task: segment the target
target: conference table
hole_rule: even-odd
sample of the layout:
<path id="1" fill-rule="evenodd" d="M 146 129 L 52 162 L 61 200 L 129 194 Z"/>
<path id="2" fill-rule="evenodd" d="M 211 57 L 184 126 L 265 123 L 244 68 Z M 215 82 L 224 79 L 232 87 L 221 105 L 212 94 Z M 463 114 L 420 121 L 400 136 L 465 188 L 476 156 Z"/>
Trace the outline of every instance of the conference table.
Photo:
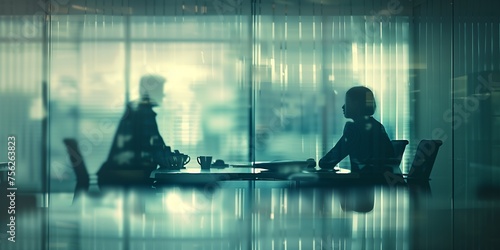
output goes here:
<path id="1" fill-rule="evenodd" d="M 219 182 L 228 181 L 286 181 L 293 185 L 339 185 L 362 184 L 378 184 L 397 185 L 406 183 L 398 166 L 375 173 L 353 173 L 349 170 L 344 168 L 337 168 L 330 170 L 324 170 L 317 168 L 296 168 L 296 162 L 292 162 L 291 167 L 288 167 L 286 163 L 279 163 L 280 168 L 272 169 L 256 167 L 251 165 L 232 165 L 222 168 L 203 169 L 192 167 L 178 170 L 158 169 L 151 172 L 150 177 L 156 185 L 208 185 Z"/>

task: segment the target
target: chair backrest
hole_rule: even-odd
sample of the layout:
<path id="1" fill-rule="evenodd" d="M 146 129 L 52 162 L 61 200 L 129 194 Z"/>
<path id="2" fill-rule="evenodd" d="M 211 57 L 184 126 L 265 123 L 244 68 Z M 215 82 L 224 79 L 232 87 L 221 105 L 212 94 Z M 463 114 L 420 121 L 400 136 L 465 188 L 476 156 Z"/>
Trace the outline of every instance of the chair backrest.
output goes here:
<path id="1" fill-rule="evenodd" d="M 0 186 L 7 185 L 6 182 L 7 184 L 8 163 L 6 162 L 0 162 Z"/>
<path id="2" fill-rule="evenodd" d="M 391 141 L 394 151 L 395 155 L 395 159 L 396 158 L 401 162 L 405 149 L 409 142 L 408 140 L 393 140 Z"/>
<path id="3" fill-rule="evenodd" d="M 64 138 L 63 141 L 66 147 L 76 178 L 77 182 L 75 191 L 88 191 L 90 183 L 90 180 L 88 172 L 80 150 L 78 144 L 76 140 L 72 138 Z"/>
<path id="4" fill-rule="evenodd" d="M 408 177 L 410 179 L 429 180 L 432 169 L 439 149 L 442 144 L 443 144 L 441 140 L 421 140 L 418 145 L 412 165 L 409 172 Z"/>

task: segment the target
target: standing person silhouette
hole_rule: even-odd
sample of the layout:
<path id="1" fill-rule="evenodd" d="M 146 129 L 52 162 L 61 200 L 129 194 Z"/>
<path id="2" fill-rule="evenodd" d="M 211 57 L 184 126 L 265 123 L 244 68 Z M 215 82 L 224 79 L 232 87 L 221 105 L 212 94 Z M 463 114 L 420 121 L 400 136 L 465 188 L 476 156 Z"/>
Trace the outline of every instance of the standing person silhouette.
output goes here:
<path id="1" fill-rule="evenodd" d="M 126 183 L 130 180 L 121 180 L 114 176 L 113 171 L 120 170 L 144 170 L 146 181 L 148 178 L 147 174 L 156 169 L 158 165 L 165 165 L 167 161 L 167 155 L 171 153 L 170 147 L 166 146 L 159 132 L 156 120 L 156 114 L 152 108 L 161 104 L 164 94 L 163 92 L 165 80 L 162 76 L 156 75 L 146 75 L 141 78 L 139 87 L 140 99 L 127 104 L 125 113 L 121 119 L 118 127 L 107 159 L 103 164 L 97 173 L 99 185 L 103 184 Z"/>
<path id="2" fill-rule="evenodd" d="M 318 164 L 321 169 L 331 169 L 336 166 L 339 162 L 349 155 L 351 164 L 351 172 L 357 172 L 371 170 L 375 170 L 374 167 L 379 163 L 394 156 L 394 151 L 390 140 L 382 124 L 372 117 L 376 107 L 374 96 L 371 90 L 362 86 L 357 86 L 350 89 L 346 92 L 345 103 L 342 107 L 345 117 L 353 120 L 353 122 L 347 122 L 344 127 L 343 134 L 336 144 L 325 156 L 321 158 Z"/>

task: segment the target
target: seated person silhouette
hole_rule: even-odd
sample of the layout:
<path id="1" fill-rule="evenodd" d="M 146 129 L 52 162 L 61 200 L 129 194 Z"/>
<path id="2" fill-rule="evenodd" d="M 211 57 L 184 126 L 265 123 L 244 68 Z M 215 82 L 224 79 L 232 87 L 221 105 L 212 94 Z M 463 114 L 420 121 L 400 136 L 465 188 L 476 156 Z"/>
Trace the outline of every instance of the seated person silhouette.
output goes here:
<path id="1" fill-rule="evenodd" d="M 353 120 L 353 122 L 347 122 L 344 127 L 343 134 L 336 144 L 325 156 L 321 158 L 318 164 L 321 169 L 331 169 L 347 156 L 350 156 L 351 172 L 366 172 L 377 171 L 384 159 L 388 159 L 394 156 L 393 147 L 383 125 L 372 117 L 376 107 L 375 99 L 371 90 L 362 86 L 357 86 L 347 90 L 345 98 L 345 103 L 342 107 L 345 117 Z"/>
<path id="2" fill-rule="evenodd" d="M 139 87 L 140 95 L 140 99 L 127 104 L 125 112 L 120 121 L 107 159 L 103 164 L 97 173 L 99 185 L 114 184 L 126 184 L 136 181 L 148 181 L 150 172 L 156 169 L 158 165 L 165 165 L 167 160 L 167 155 L 171 153 L 170 147 L 166 146 L 162 137 L 159 132 L 156 120 L 156 114 L 153 110 L 153 107 L 158 106 L 161 102 L 164 96 L 163 91 L 165 78 L 157 75 L 146 75 L 141 78 Z M 143 173 L 142 179 L 136 175 L 132 175 L 129 180 L 120 175 L 116 176 L 117 170 L 139 170 L 139 173 Z"/>

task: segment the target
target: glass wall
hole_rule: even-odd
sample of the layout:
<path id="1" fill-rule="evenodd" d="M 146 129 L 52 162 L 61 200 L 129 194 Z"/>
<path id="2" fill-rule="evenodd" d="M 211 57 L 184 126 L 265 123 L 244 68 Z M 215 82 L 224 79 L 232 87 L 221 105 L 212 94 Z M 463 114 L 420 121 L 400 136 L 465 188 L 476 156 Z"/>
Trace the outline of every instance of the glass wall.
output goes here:
<path id="1" fill-rule="evenodd" d="M 62 184 L 73 178 L 62 139 L 70 136 L 78 140 L 90 173 L 95 173 L 106 159 L 118 123 L 125 110 L 125 103 L 139 99 L 139 81 L 142 76 L 152 74 L 161 75 L 167 79 L 163 103 L 155 109 L 159 130 L 167 145 L 194 158 L 198 155 L 209 155 L 232 162 L 248 162 L 250 120 L 249 111 L 251 86 L 248 79 L 251 65 L 250 22 L 249 15 L 239 14 L 234 11 L 225 16 L 206 15 L 207 6 L 195 5 L 177 5 L 166 1 L 167 7 L 178 7 L 179 13 L 161 13 L 157 15 L 133 15 L 129 16 L 80 13 L 73 15 L 55 15 L 51 25 L 52 39 L 51 84 L 51 112 L 52 116 L 51 131 L 58 131 L 51 134 L 51 164 L 54 182 Z M 240 13 L 243 7 L 249 12 L 249 6 L 239 6 Z M 121 5 L 112 8 L 125 7 Z"/>
<path id="2" fill-rule="evenodd" d="M 257 4 L 254 26 L 255 84 L 254 92 L 256 101 L 255 140 L 256 160 L 270 160 L 320 158 L 332 147 L 341 136 L 345 122 L 341 107 L 344 103 L 345 93 L 351 87 L 361 85 L 369 87 L 374 92 L 377 103 L 375 118 L 383 123 L 391 139 L 410 139 L 409 98 L 409 74 L 410 70 L 409 37 L 409 17 L 400 16 L 402 10 L 389 9 L 385 6 L 367 6 L 360 3 L 359 8 L 380 8 L 381 13 L 388 12 L 387 16 L 372 16 L 363 11 L 351 15 L 353 8 L 343 8 L 333 3 L 325 5 L 299 1 L 298 4 L 273 3 L 265 2 Z M 402 168 L 407 171 L 405 163 Z"/>
<path id="3" fill-rule="evenodd" d="M 90 173 L 95 173 L 106 158 L 118 122 L 124 110 L 125 103 L 138 98 L 138 85 L 140 77 L 147 74 L 159 74 L 167 79 L 164 104 L 156 109 L 160 132 L 168 145 L 192 156 L 209 155 L 232 162 L 319 159 L 332 147 L 341 135 L 345 121 L 341 108 L 346 90 L 353 86 L 362 85 L 371 88 L 375 93 L 377 104 L 376 118 L 384 124 L 391 139 L 410 139 L 410 87 L 409 17 L 402 15 L 406 6 L 381 4 L 377 5 L 339 6 L 334 3 L 323 4 L 306 1 L 290 3 L 231 1 L 221 1 L 213 4 L 174 1 L 155 5 L 113 4 L 109 6 L 84 2 L 72 5 L 54 14 L 51 24 L 51 124 L 51 171 L 56 183 L 65 183 L 73 177 L 61 139 L 74 136 L 80 143 Z M 408 171 L 406 160 L 401 169 Z"/>
<path id="4" fill-rule="evenodd" d="M 412 233 L 417 240 L 424 234 L 428 236 L 425 240 L 415 241 L 416 249 L 431 249 L 450 248 L 453 244 L 453 212 L 451 208 L 453 204 L 453 154 L 454 140 L 452 127 L 448 117 L 449 113 L 452 109 L 452 75 L 453 65 L 451 59 L 453 55 L 452 50 L 453 45 L 452 32 L 452 6 L 449 1 L 421 1 L 413 5 L 413 21 L 411 27 L 412 38 L 411 44 L 413 59 L 413 65 L 411 75 L 411 86 L 410 90 L 412 103 L 412 116 L 415 126 L 412 130 L 413 135 L 409 145 L 415 147 L 420 139 L 435 139 L 443 142 L 433 167 L 430 185 L 433 194 L 430 199 L 415 198 L 413 202 L 414 221 L 412 223 L 419 226 L 413 228 Z"/>
<path id="5" fill-rule="evenodd" d="M 490 248 L 494 243 L 493 228 L 500 220 L 498 213 L 500 207 L 499 198 L 500 163 L 498 155 L 500 139 L 499 135 L 500 73 L 500 15 L 497 2 L 491 1 L 472 2 L 460 0 L 455 3 L 453 35 L 453 106 L 451 115 L 447 116 L 452 125 L 454 140 L 454 196 L 454 228 L 455 242 L 457 246 Z"/>
<path id="6" fill-rule="evenodd" d="M 138 98 L 139 80 L 145 74 L 159 74 L 167 79 L 162 106 L 155 108 L 160 132 L 168 145 L 191 156 L 208 155 L 233 163 L 260 161 L 320 159 L 341 136 L 346 120 L 342 113 L 345 93 L 351 86 L 362 85 L 374 90 L 377 106 L 374 117 L 383 123 L 391 139 L 409 139 L 401 167 L 403 173 L 408 173 L 419 141 L 423 139 L 438 139 L 443 141 L 432 172 L 430 186 L 433 195 L 424 198 L 418 194 L 403 195 L 403 203 L 393 202 L 413 216 L 400 216 L 412 226 L 404 234 L 416 248 L 446 248 L 451 245 L 472 248 L 493 242 L 496 222 L 500 222 L 498 215 L 499 185 L 500 114 L 497 107 L 500 103 L 500 16 L 498 4 L 492 0 L 414 0 L 358 1 L 336 0 L 218 0 L 212 1 L 190 0 L 126 0 L 122 1 L 60 0 L 41 0 L 0 1 L 0 139 L 0 152 L 7 152 L 6 137 L 16 136 L 17 182 L 24 193 L 49 194 L 74 191 L 75 176 L 62 141 L 66 138 L 77 138 L 89 172 L 95 173 L 107 157 L 112 140 L 127 103 Z M 375 228 L 365 218 L 375 221 L 386 212 L 363 218 L 365 225 Z M 264 193 L 275 200 L 281 195 Z M 198 168 L 195 160 L 188 167 Z M 340 166 L 349 167 L 347 159 Z M 5 155 L 0 157 L 0 162 L 6 162 Z"/>
<path id="7" fill-rule="evenodd" d="M 0 136 L 2 140 L 0 150 L 4 152 L 0 158 L 0 162 L 7 162 L 7 137 L 14 137 L 17 158 L 15 162 L 17 166 L 17 184 L 23 186 L 25 190 L 36 191 L 41 191 L 45 182 L 43 167 L 43 160 L 46 155 L 45 140 L 43 130 L 46 120 L 43 93 L 45 76 L 44 71 L 44 63 L 47 59 L 44 55 L 44 28 L 43 15 L 16 15 L 6 16 L 0 15 L 0 108 L 1 112 L 0 119 Z"/>

